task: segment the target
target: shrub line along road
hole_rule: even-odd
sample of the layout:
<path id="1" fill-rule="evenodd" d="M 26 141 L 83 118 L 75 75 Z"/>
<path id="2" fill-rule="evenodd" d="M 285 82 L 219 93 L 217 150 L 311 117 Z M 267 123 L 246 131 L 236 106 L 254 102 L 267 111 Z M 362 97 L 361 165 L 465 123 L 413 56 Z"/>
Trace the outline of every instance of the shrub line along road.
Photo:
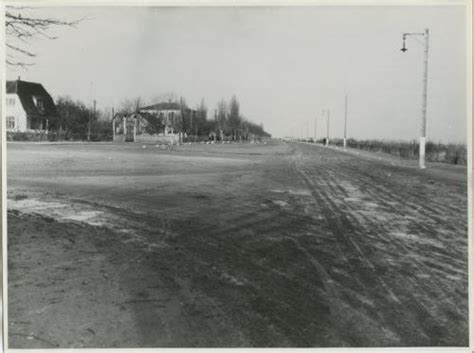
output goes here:
<path id="1" fill-rule="evenodd" d="M 42 145 L 8 144 L 8 263 L 9 343 L 12 348 L 47 347 L 254 347 L 277 346 L 464 346 L 468 345 L 467 250 L 467 168 L 430 163 L 427 170 L 416 169 L 416 162 L 365 153 L 356 154 L 312 145 L 273 142 L 265 145 L 180 145 L 172 153 L 139 145 Z"/>

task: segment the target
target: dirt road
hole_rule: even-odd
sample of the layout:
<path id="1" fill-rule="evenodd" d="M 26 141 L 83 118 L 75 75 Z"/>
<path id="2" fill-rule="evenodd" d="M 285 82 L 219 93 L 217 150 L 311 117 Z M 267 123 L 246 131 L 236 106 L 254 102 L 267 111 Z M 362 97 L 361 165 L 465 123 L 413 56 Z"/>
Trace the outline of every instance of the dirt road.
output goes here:
<path id="1" fill-rule="evenodd" d="M 467 195 L 466 168 L 431 164 L 427 170 L 418 170 L 415 163 L 377 155 L 347 153 L 322 147 L 276 143 L 261 145 L 183 145 L 171 153 L 150 146 L 126 145 L 52 145 L 8 144 L 8 184 L 9 345 L 15 348 L 44 347 L 255 347 L 278 346 L 306 347 L 317 346 L 464 346 L 468 345 L 467 250 Z"/>

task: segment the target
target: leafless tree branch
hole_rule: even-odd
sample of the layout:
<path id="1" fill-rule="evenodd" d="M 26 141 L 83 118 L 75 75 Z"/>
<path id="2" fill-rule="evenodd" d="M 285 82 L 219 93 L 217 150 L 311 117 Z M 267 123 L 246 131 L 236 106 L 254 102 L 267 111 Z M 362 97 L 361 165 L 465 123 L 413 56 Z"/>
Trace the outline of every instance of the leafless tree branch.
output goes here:
<path id="1" fill-rule="evenodd" d="M 34 57 L 37 56 L 33 53 L 16 46 L 6 43 L 8 44 L 6 44 L 7 48 L 8 48 L 12 50 L 20 53 L 26 56 L 30 57 Z"/>
<path id="2" fill-rule="evenodd" d="M 8 65 L 13 66 L 17 66 L 22 68 L 25 69 L 28 67 L 34 65 L 31 63 L 27 63 L 14 60 L 6 59 L 7 66 Z"/>
<path id="3" fill-rule="evenodd" d="M 64 26 L 69 27 L 74 27 L 87 18 L 82 18 L 71 21 L 67 21 L 55 18 L 45 17 L 37 17 L 29 15 L 24 15 L 25 10 L 31 10 L 31 7 L 19 6 L 8 6 L 5 12 L 5 22 L 7 41 L 7 49 L 21 57 L 27 57 L 31 58 L 37 55 L 28 49 L 27 50 L 28 43 L 38 37 L 40 37 L 52 40 L 58 38 L 48 33 L 52 28 Z M 11 59 L 7 61 L 7 65 L 25 67 L 33 65 L 33 63 L 25 62 L 21 59 L 15 60 Z M 23 45 L 12 44 L 15 40 L 19 41 Z M 10 59 L 15 55 L 9 55 Z"/>

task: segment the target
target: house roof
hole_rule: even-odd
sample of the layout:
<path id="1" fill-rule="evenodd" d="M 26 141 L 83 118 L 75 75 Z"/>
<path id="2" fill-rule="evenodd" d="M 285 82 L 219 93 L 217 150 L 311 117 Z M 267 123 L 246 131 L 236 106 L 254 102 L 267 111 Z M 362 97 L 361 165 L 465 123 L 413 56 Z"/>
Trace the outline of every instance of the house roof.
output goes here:
<path id="1" fill-rule="evenodd" d="M 180 104 L 177 102 L 164 102 L 156 104 L 141 108 L 140 110 L 158 110 L 156 111 L 163 110 L 180 110 L 181 108 Z"/>
<path id="2" fill-rule="evenodd" d="M 6 94 L 17 94 L 25 111 L 29 116 L 46 117 L 59 116 L 56 107 L 52 98 L 42 85 L 38 83 L 17 80 L 15 81 L 6 81 Z M 42 108 L 35 104 L 35 99 L 42 101 Z"/>
<path id="3" fill-rule="evenodd" d="M 129 113 L 117 112 L 119 113 L 115 113 L 115 116 L 114 114 L 113 119 L 120 119 L 125 117 L 126 118 L 142 118 L 142 115 L 139 113 Z"/>

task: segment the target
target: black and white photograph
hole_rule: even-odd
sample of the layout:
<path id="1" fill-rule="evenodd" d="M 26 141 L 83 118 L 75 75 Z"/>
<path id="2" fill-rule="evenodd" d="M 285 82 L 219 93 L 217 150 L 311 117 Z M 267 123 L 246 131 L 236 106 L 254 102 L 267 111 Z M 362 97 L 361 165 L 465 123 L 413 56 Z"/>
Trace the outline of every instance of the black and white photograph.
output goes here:
<path id="1" fill-rule="evenodd" d="M 7 350 L 37 348 L 246 348 L 469 347 L 468 248 L 471 163 L 470 54 L 471 3 L 457 0 L 407 4 L 303 3 L 294 5 L 246 4 L 159 4 L 6 3 L 4 7 L 3 155 L 4 191 L 4 336 Z"/>

